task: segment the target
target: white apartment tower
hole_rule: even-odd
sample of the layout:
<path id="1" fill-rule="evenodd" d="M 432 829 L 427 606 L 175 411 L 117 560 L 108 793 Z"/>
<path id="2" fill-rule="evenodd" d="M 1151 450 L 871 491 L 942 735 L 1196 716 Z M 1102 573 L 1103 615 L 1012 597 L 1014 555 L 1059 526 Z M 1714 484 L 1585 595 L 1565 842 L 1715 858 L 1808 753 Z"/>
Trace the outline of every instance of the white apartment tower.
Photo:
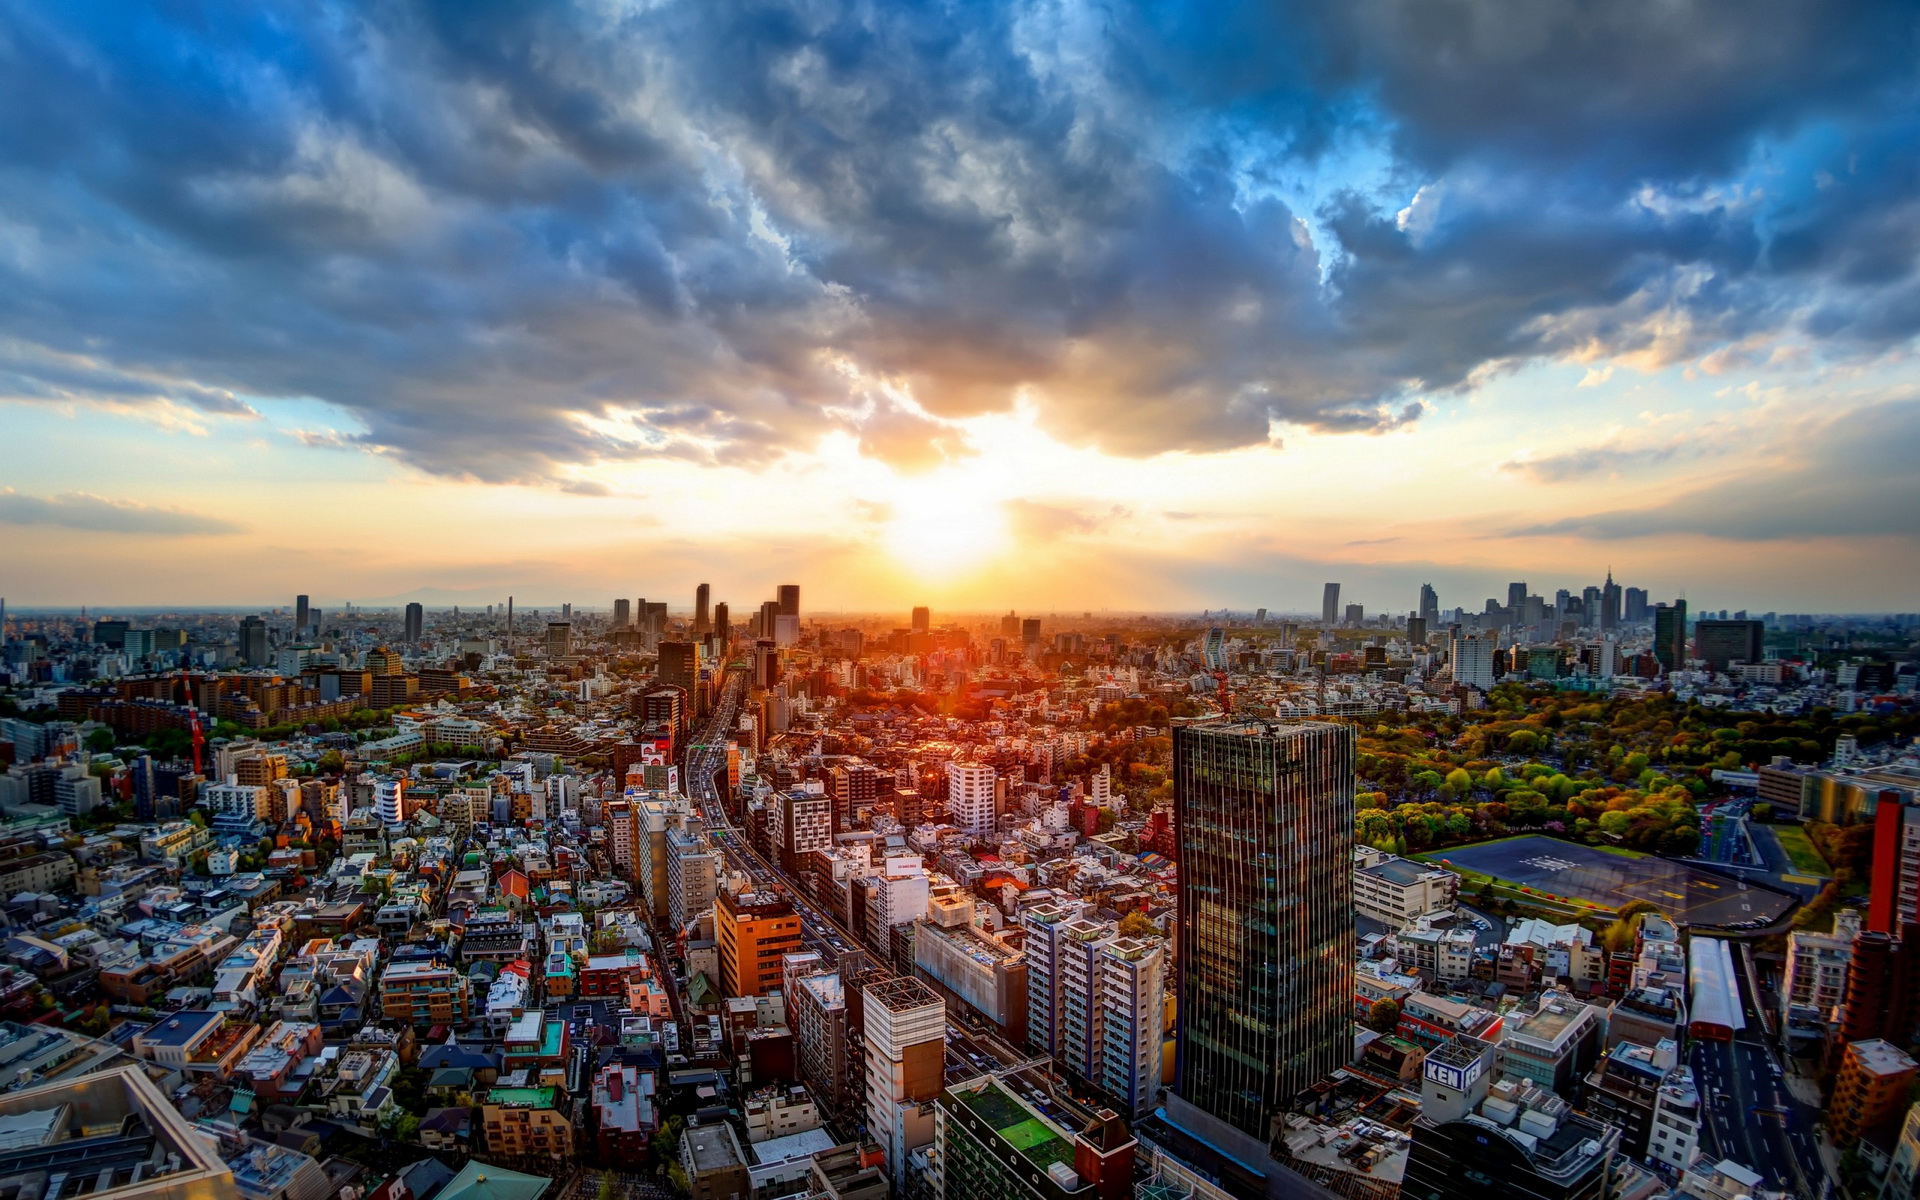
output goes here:
<path id="1" fill-rule="evenodd" d="M 996 770 L 988 764 L 948 763 L 947 768 L 948 794 L 948 809 L 950 820 L 974 837 L 984 837 L 994 833 L 997 823 L 996 802 Z"/>

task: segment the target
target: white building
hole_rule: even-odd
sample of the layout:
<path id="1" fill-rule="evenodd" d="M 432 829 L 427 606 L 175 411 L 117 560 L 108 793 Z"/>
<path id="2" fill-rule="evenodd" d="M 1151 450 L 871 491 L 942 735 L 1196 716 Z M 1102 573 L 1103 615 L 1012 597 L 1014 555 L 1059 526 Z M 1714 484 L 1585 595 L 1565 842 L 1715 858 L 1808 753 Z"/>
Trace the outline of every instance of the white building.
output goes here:
<path id="1" fill-rule="evenodd" d="M 991 765 L 948 763 L 947 768 L 949 819 L 971 836 L 984 837 L 994 832 L 997 820 L 996 803 L 996 771 Z"/>
<path id="2" fill-rule="evenodd" d="M 376 818 L 389 829 L 403 828 L 406 822 L 406 811 L 404 799 L 405 779 L 381 777 L 374 782 L 374 807 Z"/>
<path id="3" fill-rule="evenodd" d="M 1354 905 L 1361 915 L 1398 929 L 1424 914 L 1451 912 L 1457 895 L 1458 877 L 1451 872 L 1412 860 L 1399 858 L 1367 846 L 1356 846 L 1354 852 Z"/>
<path id="4" fill-rule="evenodd" d="M 1455 682 L 1484 692 L 1491 690 L 1495 682 L 1494 657 L 1498 643 L 1497 636 L 1490 633 L 1486 635 L 1471 635 L 1456 637 L 1451 640 L 1449 653 Z"/>
<path id="5" fill-rule="evenodd" d="M 1699 1137 L 1701 1121 L 1699 1094 L 1689 1067 L 1682 1065 L 1671 1071 L 1656 1094 L 1653 1125 L 1647 1152 L 1652 1160 L 1684 1171 L 1699 1153 Z"/>
<path id="6" fill-rule="evenodd" d="M 266 820 L 271 814 L 270 799 L 264 787 L 228 783 L 202 786 L 200 797 L 210 816 L 215 818 L 224 817 L 243 820 Z"/>

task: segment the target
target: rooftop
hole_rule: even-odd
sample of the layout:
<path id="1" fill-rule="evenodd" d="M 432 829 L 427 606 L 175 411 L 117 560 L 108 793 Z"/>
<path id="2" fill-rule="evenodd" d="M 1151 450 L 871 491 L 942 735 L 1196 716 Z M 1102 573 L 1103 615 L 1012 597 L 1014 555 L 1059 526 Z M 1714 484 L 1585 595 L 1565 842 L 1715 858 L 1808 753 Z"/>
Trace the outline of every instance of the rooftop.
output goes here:
<path id="1" fill-rule="evenodd" d="M 950 1092 L 956 1101 L 978 1116 L 1006 1142 L 1043 1172 L 1056 1163 L 1072 1164 L 1073 1144 L 1070 1139 L 1038 1113 L 1008 1090 L 997 1080 L 988 1077 L 979 1086 Z"/>
<path id="2" fill-rule="evenodd" d="M 1866 1073 L 1878 1076 L 1892 1076 L 1912 1071 L 1919 1065 L 1914 1059 L 1890 1043 L 1880 1039 L 1871 1039 L 1850 1043 L 1847 1052 Z"/>

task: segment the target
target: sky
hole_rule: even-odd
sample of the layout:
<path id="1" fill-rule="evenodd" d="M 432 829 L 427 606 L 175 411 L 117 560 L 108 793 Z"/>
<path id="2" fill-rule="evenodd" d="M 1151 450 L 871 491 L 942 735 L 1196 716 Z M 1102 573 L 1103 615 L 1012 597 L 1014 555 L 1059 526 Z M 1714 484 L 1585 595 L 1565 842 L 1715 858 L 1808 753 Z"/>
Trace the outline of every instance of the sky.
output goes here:
<path id="1" fill-rule="evenodd" d="M 1616 579 L 1703 608 L 1830 612 L 1920 609 L 1920 9 L 1850 0 L 1355 0 L 1302 4 L 680 2 L 0 4 L 0 593 L 14 606 L 430 602 L 608 605 L 616 595 L 689 601 L 699 579 L 742 612 L 798 581 L 811 609 L 1316 610 L 1326 580 L 1372 611 L 1407 612 L 1430 581 L 1445 607 Z"/>

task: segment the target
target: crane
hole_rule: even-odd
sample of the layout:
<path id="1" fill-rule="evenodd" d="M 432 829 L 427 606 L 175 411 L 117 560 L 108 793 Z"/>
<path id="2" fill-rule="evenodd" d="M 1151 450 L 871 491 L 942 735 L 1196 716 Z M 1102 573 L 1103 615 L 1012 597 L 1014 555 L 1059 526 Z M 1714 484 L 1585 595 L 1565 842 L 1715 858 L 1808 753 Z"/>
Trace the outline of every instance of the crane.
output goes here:
<path id="1" fill-rule="evenodd" d="M 1211 674 L 1215 681 L 1217 689 L 1217 697 L 1225 715 L 1231 716 L 1233 712 L 1232 698 L 1229 690 L 1227 673 L 1223 670 L 1214 670 Z"/>

